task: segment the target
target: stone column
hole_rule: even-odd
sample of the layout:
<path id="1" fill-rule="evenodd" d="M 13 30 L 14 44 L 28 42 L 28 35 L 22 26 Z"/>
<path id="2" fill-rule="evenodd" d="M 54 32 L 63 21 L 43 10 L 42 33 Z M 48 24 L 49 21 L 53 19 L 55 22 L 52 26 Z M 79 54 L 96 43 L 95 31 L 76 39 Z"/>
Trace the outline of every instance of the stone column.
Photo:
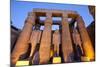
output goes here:
<path id="1" fill-rule="evenodd" d="M 59 56 L 59 51 L 60 39 L 60 35 L 59 30 L 56 30 L 53 35 L 53 39 L 54 49 L 54 53 L 58 54 L 56 55 Z"/>
<path id="2" fill-rule="evenodd" d="M 69 27 L 68 18 L 66 14 L 63 14 L 62 19 L 62 50 L 63 54 L 64 62 L 71 62 L 72 61 L 73 51 L 71 37 Z"/>
<path id="3" fill-rule="evenodd" d="M 28 42 L 30 37 L 31 31 L 32 33 L 32 28 L 35 23 L 35 14 L 31 12 L 28 14 L 28 17 L 22 30 L 22 32 L 21 32 L 19 37 L 17 41 L 14 49 L 11 56 L 11 61 L 13 64 L 17 64 L 16 63 L 19 59 L 19 58 L 21 55 L 26 53 L 28 49 L 28 45 L 29 47 Z"/>
<path id="4" fill-rule="evenodd" d="M 86 61 L 94 60 L 94 52 L 92 44 L 90 40 L 89 36 L 85 27 L 85 24 L 81 16 L 78 16 L 76 20 L 77 20 L 77 25 L 81 36 L 82 42 L 83 46 L 82 44 L 84 52 L 87 59 Z"/>
<path id="5" fill-rule="evenodd" d="M 49 13 L 46 13 L 47 18 L 46 19 L 45 23 L 45 27 L 43 31 L 42 38 L 41 40 L 39 53 L 40 55 L 40 64 L 48 63 L 48 62 L 50 58 L 50 52 L 51 40 L 51 36 L 52 22 L 52 14 L 48 12 Z"/>

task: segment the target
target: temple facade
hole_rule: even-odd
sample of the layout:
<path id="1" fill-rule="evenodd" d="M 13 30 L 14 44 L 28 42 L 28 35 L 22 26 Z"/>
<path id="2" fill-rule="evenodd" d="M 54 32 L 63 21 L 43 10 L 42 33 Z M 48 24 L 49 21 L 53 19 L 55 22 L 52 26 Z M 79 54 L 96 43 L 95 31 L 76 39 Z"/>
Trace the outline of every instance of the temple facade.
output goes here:
<path id="1" fill-rule="evenodd" d="M 86 29 L 85 23 L 82 17 L 76 11 L 64 10 L 56 10 L 50 9 L 52 10 L 46 9 L 33 9 L 33 11 L 28 13 L 28 16 L 25 21 L 24 26 L 17 40 L 14 48 L 11 54 L 11 62 L 12 64 L 16 64 L 18 60 L 27 60 L 31 63 L 29 64 L 45 64 L 52 63 L 54 57 L 60 57 L 61 59 L 61 63 L 65 63 L 81 61 L 94 61 L 95 59 L 95 55 L 93 46 L 90 38 L 88 33 Z M 59 26 L 59 29 L 53 30 L 52 29 L 53 27 L 51 26 L 55 25 Z M 61 20 L 56 21 L 52 18 L 57 17 L 61 18 Z M 41 18 L 45 17 L 45 20 L 41 20 Z M 41 27 L 44 27 L 42 30 Z"/>

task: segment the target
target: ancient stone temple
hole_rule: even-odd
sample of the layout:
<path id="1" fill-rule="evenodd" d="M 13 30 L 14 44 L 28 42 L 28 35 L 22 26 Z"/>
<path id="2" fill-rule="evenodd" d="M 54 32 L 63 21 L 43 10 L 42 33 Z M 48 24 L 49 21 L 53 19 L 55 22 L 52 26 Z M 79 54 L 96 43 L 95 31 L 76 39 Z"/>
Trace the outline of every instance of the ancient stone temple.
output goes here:
<path id="1" fill-rule="evenodd" d="M 76 12 L 74 11 L 61 10 L 37 9 L 33 9 L 33 11 L 28 13 L 28 16 L 25 21 L 24 26 L 21 33 L 20 34 L 13 50 L 11 54 L 11 62 L 12 64 L 16 64 L 18 60 L 27 60 L 32 64 L 45 64 L 52 63 L 53 57 L 60 57 L 61 59 L 61 63 L 73 62 L 78 61 L 92 61 L 96 58 L 94 58 L 94 53 L 93 46 L 91 42 L 90 38 L 87 32 L 83 18 Z M 59 27 L 59 29 L 54 30 L 51 28 L 55 28 L 52 26 L 54 25 Z M 54 18 L 59 18 L 62 20 L 54 20 Z M 42 30 L 41 27 L 44 27 Z M 43 21 L 43 17 L 45 18 Z"/>

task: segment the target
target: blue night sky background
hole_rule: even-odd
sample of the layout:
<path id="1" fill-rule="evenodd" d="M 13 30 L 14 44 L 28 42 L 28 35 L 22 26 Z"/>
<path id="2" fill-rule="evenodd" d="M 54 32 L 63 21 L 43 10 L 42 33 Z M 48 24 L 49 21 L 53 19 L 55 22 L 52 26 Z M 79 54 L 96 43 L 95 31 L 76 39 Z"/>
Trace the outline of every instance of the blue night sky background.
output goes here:
<path id="1" fill-rule="evenodd" d="M 27 2 L 21 1 L 11 0 L 11 17 L 12 25 L 13 25 L 18 28 L 21 29 L 23 28 L 24 22 L 27 16 L 28 12 L 30 12 L 35 8 L 51 9 L 64 10 L 71 10 L 76 11 L 82 16 L 84 21 L 85 21 L 85 25 L 88 26 L 93 20 L 92 16 L 89 14 L 89 11 L 87 5 L 80 5 L 66 4 L 51 3 L 47 3 L 35 2 Z"/>

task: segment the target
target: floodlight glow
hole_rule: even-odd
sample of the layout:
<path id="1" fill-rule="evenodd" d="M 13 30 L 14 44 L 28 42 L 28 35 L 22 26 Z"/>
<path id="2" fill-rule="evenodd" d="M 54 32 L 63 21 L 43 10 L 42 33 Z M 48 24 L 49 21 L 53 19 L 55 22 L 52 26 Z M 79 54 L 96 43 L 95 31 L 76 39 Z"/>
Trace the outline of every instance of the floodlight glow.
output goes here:
<path id="1" fill-rule="evenodd" d="M 17 61 L 16 66 L 22 66 L 29 65 L 29 61 Z"/>

